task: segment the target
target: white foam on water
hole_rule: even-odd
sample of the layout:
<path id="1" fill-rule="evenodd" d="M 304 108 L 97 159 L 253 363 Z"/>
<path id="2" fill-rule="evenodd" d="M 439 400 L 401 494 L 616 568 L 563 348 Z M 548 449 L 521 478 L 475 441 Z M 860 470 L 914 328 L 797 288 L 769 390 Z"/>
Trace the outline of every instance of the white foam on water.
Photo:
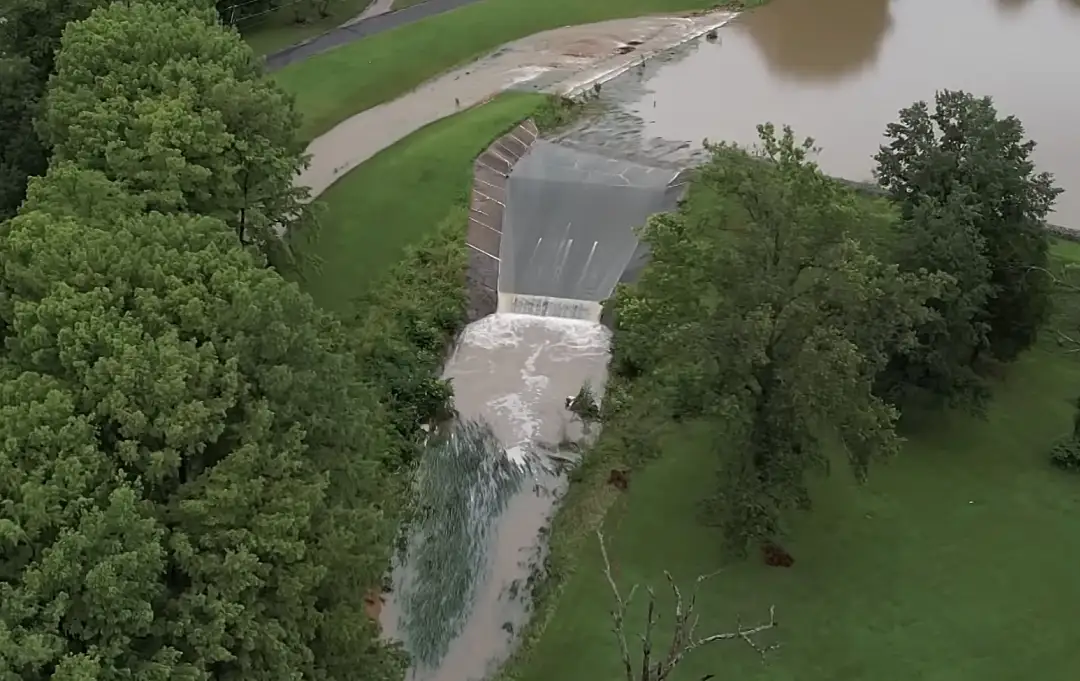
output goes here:
<path id="1" fill-rule="evenodd" d="M 512 293 L 499 293 L 497 312 L 519 314 L 540 317 L 551 317 L 573 319 L 598 323 L 602 313 L 602 306 L 601 302 L 575 299 Z"/>
<path id="2" fill-rule="evenodd" d="M 521 393 L 512 393 L 500 396 L 489 401 L 486 405 L 513 426 L 514 435 L 513 444 L 506 448 L 506 453 L 509 458 L 516 463 L 525 463 L 528 444 L 535 439 L 541 425 L 538 414 L 531 408 L 530 400 L 526 399 Z"/>
<path id="3" fill-rule="evenodd" d="M 544 422 L 553 418 L 552 409 L 560 409 L 564 395 L 552 384 L 551 362 L 563 363 L 590 357 L 606 363 L 611 331 L 598 323 L 576 319 L 500 313 L 484 318 L 466 327 L 458 344 L 458 349 L 447 367 L 447 373 L 455 376 L 457 389 L 482 399 L 480 412 L 494 423 L 503 424 L 497 430 L 505 448 L 506 456 L 515 463 L 524 464 L 532 458 L 534 444 L 542 439 Z M 492 372 L 514 372 L 518 380 L 511 383 L 493 381 L 491 387 L 500 386 L 502 390 L 482 396 L 475 393 L 476 381 L 485 382 Z M 484 361 L 478 364 L 478 350 L 483 352 Z"/>
<path id="4" fill-rule="evenodd" d="M 459 346 L 469 346 L 490 350 L 519 346 L 528 328 L 540 328 L 557 332 L 561 338 L 552 345 L 556 347 L 563 346 L 580 349 L 599 349 L 607 353 L 610 341 L 610 331 L 602 325 L 592 321 L 559 317 L 540 317 L 533 315 L 501 312 L 486 317 L 467 326 L 460 337 Z"/>

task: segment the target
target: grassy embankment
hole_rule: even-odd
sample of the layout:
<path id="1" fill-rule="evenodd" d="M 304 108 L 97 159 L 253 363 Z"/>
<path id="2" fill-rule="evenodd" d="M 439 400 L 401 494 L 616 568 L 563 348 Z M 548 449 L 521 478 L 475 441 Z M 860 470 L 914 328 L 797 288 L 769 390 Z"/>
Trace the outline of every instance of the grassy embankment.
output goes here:
<path id="1" fill-rule="evenodd" d="M 701 635 L 766 618 L 770 604 L 777 607 L 782 646 L 765 664 L 745 645 L 730 643 L 699 649 L 687 658 L 678 678 L 697 679 L 714 672 L 719 679 L 824 681 L 995 680 L 1026 678 L 1033 668 L 1045 679 L 1071 679 L 1080 660 L 1071 623 L 1080 588 L 1073 572 L 1080 561 L 1080 480 L 1050 468 L 1046 457 L 1051 444 L 1069 430 L 1080 379 L 1080 358 L 1063 353 L 1049 338 L 1019 361 L 996 386 L 995 398 L 985 421 L 958 414 L 934 414 L 912 429 L 901 458 L 873 470 L 867 486 L 856 486 L 839 464 L 833 477 L 815 482 L 816 509 L 797 518 L 787 547 L 798 560 L 791 570 L 764 567 L 757 558 L 734 566 L 706 584 L 700 595 Z M 710 436 L 702 425 L 672 429 L 665 440 L 664 455 L 634 477 L 629 493 L 619 498 L 606 484 L 606 470 L 620 459 L 614 433 L 606 433 L 591 465 L 560 510 L 551 535 L 554 578 L 546 585 L 524 649 L 501 675 L 521 681 L 622 679 L 609 613 L 612 604 L 593 530 L 602 524 L 624 588 L 636 582 L 654 585 L 661 595 L 661 613 L 671 622 L 663 570 L 685 584 L 723 563 L 717 532 L 698 523 L 698 502 L 710 494 Z M 1080 244 L 1057 242 L 1055 257 L 1080 263 Z M 645 616 L 641 598 L 627 633 L 636 637 Z"/>
<path id="2" fill-rule="evenodd" d="M 550 0 L 541 6 L 532 0 L 484 0 L 477 3 L 344 46 L 288 67 L 275 74 L 274 78 L 297 98 L 297 105 L 304 117 L 302 136 L 310 140 L 352 115 L 396 98 L 435 76 L 481 56 L 507 42 L 556 27 L 627 17 L 705 9 L 722 3 L 717 0 Z M 761 5 L 764 0 L 749 0 L 736 4 L 743 6 Z"/>
<path id="3" fill-rule="evenodd" d="M 363 12 L 373 0 L 335 0 L 328 5 L 326 17 L 318 17 L 312 9 L 304 6 L 305 11 L 312 16 L 302 24 L 296 21 L 295 8 L 303 5 L 293 4 L 286 4 L 274 11 L 240 21 L 238 27 L 241 33 L 257 54 L 266 55 L 314 37 L 339 26 Z"/>
<path id="4" fill-rule="evenodd" d="M 322 260 L 318 269 L 306 273 L 304 287 L 321 305 L 347 315 L 352 309 L 356 298 L 400 259 L 403 250 L 431 233 L 455 206 L 466 206 L 472 177 L 472 160 L 495 139 L 538 109 L 547 98 L 540 94 L 507 93 L 486 104 L 433 123 L 379 153 L 342 178 L 320 197 L 327 206 L 319 238 L 298 245 L 306 254 Z"/>

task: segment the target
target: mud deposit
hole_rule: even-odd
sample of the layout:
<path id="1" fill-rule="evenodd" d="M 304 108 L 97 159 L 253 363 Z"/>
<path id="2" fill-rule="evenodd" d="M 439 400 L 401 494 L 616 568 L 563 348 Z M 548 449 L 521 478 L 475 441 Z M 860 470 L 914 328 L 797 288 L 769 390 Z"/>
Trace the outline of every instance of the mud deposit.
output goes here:
<path id="1" fill-rule="evenodd" d="M 581 425 L 564 407 L 565 396 L 576 394 L 586 380 L 599 391 L 605 379 L 609 334 L 603 326 L 586 321 L 497 313 L 468 326 L 444 373 L 453 380 L 460 422 L 431 445 L 418 483 L 424 508 L 401 565 L 395 571 L 394 590 L 381 614 L 386 635 L 403 641 L 415 661 L 409 678 L 424 681 L 466 681 L 483 678 L 508 656 L 515 636 L 528 616 L 528 581 L 535 564 L 543 557 L 542 533 L 566 481 L 549 452 L 586 437 Z"/>

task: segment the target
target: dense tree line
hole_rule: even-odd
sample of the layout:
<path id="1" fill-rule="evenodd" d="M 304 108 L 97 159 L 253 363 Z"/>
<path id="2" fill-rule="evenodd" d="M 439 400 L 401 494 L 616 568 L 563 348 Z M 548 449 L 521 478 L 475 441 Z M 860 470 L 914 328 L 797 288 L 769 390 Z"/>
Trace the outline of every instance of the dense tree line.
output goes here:
<path id="1" fill-rule="evenodd" d="M 18 212 L 0 227 L 0 677 L 19 680 L 168 679 L 400 679 L 403 655 L 381 642 L 365 610 L 365 596 L 381 583 L 407 495 L 403 473 L 419 447 L 419 427 L 445 405 L 445 385 L 372 372 L 378 357 L 431 375 L 430 349 L 438 332 L 452 333 L 461 295 L 428 319 L 419 310 L 355 334 L 266 264 L 283 245 L 278 235 L 308 218 L 290 179 L 303 162 L 296 140 L 297 117 L 289 100 L 261 77 L 257 61 L 232 28 L 222 26 L 209 2 L 119 3 L 95 8 L 19 0 L 18 53 L 3 62 L 27 78 L 4 80 L 5 94 L 25 86 L 34 103 L 21 125 L 39 132 L 48 167 L 8 164 L 8 179 L 41 174 L 10 195 Z M 461 263 L 434 245 L 424 251 L 450 279 Z M 394 380 L 400 394 L 394 401 L 383 397 Z"/>
<path id="2" fill-rule="evenodd" d="M 903 409 L 952 404 L 980 410 L 987 394 L 988 373 L 1034 344 L 1049 307 L 1048 240 L 1043 224 L 1059 191 L 1048 174 L 1036 172 L 1030 158 L 1033 147 L 1016 118 L 998 116 L 990 100 L 945 90 L 931 107 L 920 102 L 901 112 L 899 121 L 888 128 L 889 143 L 877 155 L 877 177 L 887 199 L 875 198 L 824 176 L 809 157 L 812 142 L 798 143 L 791 131 L 761 126 L 761 147 L 753 152 L 727 144 L 715 145 L 678 212 L 654 217 L 643 232 L 653 256 L 640 281 L 617 292 L 612 368 L 653 411 L 677 419 L 704 419 L 712 427 L 720 474 L 712 512 L 734 549 L 782 533 L 785 510 L 810 506 L 807 474 L 828 469 L 831 451 L 840 446 L 857 476 L 864 476 L 872 459 L 897 452 L 896 426 Z"/>
<path id="3" fill-rule="evenodd" d="M 329 16 L 331 8 L 338 0 L 216 0 L 215 6 L 222 22 L 241 27 L 263 19 L 273 13 L 287 11 L 292 20 L 300 23 Z"/>

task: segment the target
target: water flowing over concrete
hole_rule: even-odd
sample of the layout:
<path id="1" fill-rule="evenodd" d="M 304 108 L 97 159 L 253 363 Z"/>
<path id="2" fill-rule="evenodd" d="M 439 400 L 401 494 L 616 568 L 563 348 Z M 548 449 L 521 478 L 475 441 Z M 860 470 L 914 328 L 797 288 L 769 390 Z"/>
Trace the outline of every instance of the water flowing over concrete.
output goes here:
<path id="1" fill-rule="evenodd" d="M 584 300 L 507 293 L 499 294 L 498 312 L 528 315 L 539 317 L 554 317 L 595 322 L 600 322 L 602 310 L 602 303 Z"/>
<path id="2" fill-rule="evenodd" d="M 542 531 L 566 482 L 549 455 L 586 436 L 581 424 L 564 407 L 565 396 L 575 394 L 585 382 L 602 392 L 608 355 L 609 331 L 594 322 L 496 313 L 468 326 L 444 371 L 455 385 L 455 403 L 463 420 L 445 440 L 431 448 L 425 468 L 433 492 L 420 498 L 435 505 L 423 515 L 402 564 L 395 570 L 395 589 L 381 615 L 386 634 L 402 640 L 415 659 L 409 678 L 421 681 L 466 681 L 482 679 L 509 654 L 514 637 L 528 616 L 527 583 L 534 565 L 543 558 Z M 559 458 L 576 456 L 572 447 Z"/>
<path id="3" fill-rule="evenodd" d="M 644 120 L 642 136 L 698 144 L 703 138 L 755 143 L 755 125 L 764 121 L 792 125 L 797 134 L 813 137 L 822 150 L 818 160 L 827 173 L 856 180 L 868 180 L 886 125 L 896 119 L 898 110 L 919 99 L 932 100 L 936 89 L 959 89 L 993 97 L 1001 113 L 1017 115 L 1038 145 L 1034 156 L 1039 169 L 1052 172 L 1066 192 L 1059 199 L 1052 222 L 1080 229 L 1080 86 L 1080 1 L 1068 0 L 776 0 L 740 17 L 722 30 L 716 42 L 703 41 L 683 59 L 661 67 L 645 83 L 641 98 L 625 105 L 628 112 Z"/>
<path id="4" fill-rule="evenodd" d="M 610 296 L 639 245 L 635 229 L 643 226 L 650 215 L 674 209 L 687 183 L 681 170 L 649 166 L 538 140 L 511 171 L 507 187 L 500 257 L 499 292 L 562 300 L 603 301 Z"/>

